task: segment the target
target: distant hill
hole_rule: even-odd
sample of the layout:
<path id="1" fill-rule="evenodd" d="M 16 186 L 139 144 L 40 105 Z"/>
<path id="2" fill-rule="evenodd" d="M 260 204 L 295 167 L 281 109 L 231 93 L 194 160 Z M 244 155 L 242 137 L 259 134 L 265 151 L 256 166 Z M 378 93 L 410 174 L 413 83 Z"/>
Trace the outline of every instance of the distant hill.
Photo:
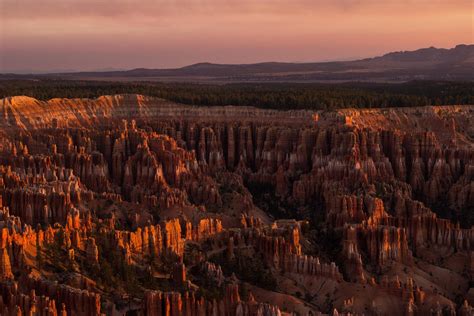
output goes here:
<path id="1" fill-rule="evenodd" d="M 152 69 L 140 68 L 123 71 L 83 72 L 37 75 L 20 75 L 2 74 L 0 78 L 53 78 L 85 80 L 110 80 L 133 81 L 141 80 L 152 81 L 226 82 L 329 82 L 358 81 L 393 82 L 400 82 L 412 80 L 474 80 L 474 45 L 459 45 L 450 49 L 430 47 L 411 51 L 392 52 L 379 57 L 370 58 L 352 61 L 305 63 L 294 63 L 270 62 L 251 64 L 224 64 L 200 63 L 174 69 Z"/>
<path id="2" fill-rule="evenodd" d="M 423 62 L 446 63 L 451 63 L 466 62 L 471 58 L 470 62 L 472 63 L 474 55 L 474 45 L 458 45 L 454 48 L 450 49 L 437 48 L 433 47 L 420 49 L 413 51 L 408 51 L 392 52 L 379 57 L 374 58 L 371 60 L 386 60 L 402 62 Z"/>

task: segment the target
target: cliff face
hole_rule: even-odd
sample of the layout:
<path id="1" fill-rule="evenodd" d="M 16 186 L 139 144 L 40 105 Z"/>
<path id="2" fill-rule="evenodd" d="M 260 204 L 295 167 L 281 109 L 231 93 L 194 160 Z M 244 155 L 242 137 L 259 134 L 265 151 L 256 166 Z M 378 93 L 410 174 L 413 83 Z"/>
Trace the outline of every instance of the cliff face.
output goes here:
<path id="1" fill-rule="evenodd" d="M 79 100 L 55 99 L 44 102 L 25 97 L 0 99 L 0 283 L 2 291 L 0 305 L 5 314 L 40 312 L 53 314 L 92 315 L 130 310 L 151 315 L 187 314 L 278 315 L 285 309 L 303 314 L 308 312 L 355 313 L 427 313 L 431 310 L 469 312 L 469 303 L 456 306 L 458 297 L 468 297 L 474 239 L 471 214 L 474 204 L 473 106 L 354 110 L 327 112 L 293 111 L 283 112 L 245 107 L 191 107 L 142 96 L 122 95 Z M 238 288 L 245 292 L 248 284 L 260 285 L 259 292 L 240 298 Z M 366 287 L 367 298 L 356 297 L 361 285 Z M 76 272 L 83 273 L 80 282 L 70 275 Z M 310 222 L 290 220 L 302 217 Z M 381 290 L 390 298 L 380 298 Z M 275 221 L 272 216 L 288 218 Z M 326 295 L 332 304 L 320 298 Z"/>

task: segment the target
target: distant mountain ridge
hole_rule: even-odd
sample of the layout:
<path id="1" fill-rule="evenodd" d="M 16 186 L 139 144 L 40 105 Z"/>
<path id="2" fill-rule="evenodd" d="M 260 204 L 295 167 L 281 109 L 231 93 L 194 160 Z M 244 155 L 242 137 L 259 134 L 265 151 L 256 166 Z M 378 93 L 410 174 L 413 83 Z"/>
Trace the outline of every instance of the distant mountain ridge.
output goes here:
<path id="1" fill-rule="evenodd" d="M 174 69 L 157 69 L 139 68 L 121 71 L 83 72 L 19 76 L 21 75 L 0 75 L 0 78 L 11 77 L 27 77 L 73 79 L 91 80 L 95 79 L 124 80 L 188 81 L 209 82 L 293 82 L 332 81 L 392 81 L 396 82 L 414 80 L 474 80 L 474 45 L 462 44 L 450 49 L 430 47 L 411 51 L 390 52 L 382 56 L 351 61 L 318 62 L 310 63 L 266 62 L 251 64 L 217 64 L 205 62 Z"/>
<path id="2" fill-rule="evenodd" d="M 460 44 L 455 47 L 450 49 L 438 48 L 432 47 L 419 49 L 414 51 L 404 51 L 394 52 L 388 53 L 380 57 L 376 57 L 373 59 L 382 58 L 380 59 L 403 61 L 414 61 L 412 62 L 429 60 L 432 61 L 441 61 L 439 62 L 458 61 L 465 60 L 469 58 L 474 56 L 474 45 L 470 45 Z"/>

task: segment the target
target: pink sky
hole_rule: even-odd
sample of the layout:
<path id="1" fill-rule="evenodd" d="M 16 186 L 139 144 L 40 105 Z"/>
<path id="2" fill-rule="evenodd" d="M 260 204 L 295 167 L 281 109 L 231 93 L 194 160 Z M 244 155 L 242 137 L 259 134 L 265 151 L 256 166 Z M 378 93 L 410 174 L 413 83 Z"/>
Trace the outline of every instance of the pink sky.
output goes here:
<path id="1" fill-rule="evenodd" d="M 239 0 L 69 0 L 0 0 L 0 72 L 38 72 L 68 70 L 92 70 L 108 68 L 161 68 L 178 67 L 198 62 L 233 63 L 249 63 L 265 61 L 289 61 L 293 62 L 349 59 L 376 56 L 390 51 L 409 50 L 432 46 L 449 48 L 461 43 L 469 44 L 473 43 L 473 9 L 472 0 Z"/>

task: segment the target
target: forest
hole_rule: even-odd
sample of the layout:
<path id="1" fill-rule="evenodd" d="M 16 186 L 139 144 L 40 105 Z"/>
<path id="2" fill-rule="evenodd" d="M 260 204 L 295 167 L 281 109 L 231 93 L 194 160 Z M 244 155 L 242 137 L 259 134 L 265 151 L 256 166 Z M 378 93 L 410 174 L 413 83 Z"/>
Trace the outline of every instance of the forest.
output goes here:
<path id="1" fill-rule="evenodd" d="M 185 104 L 208 106 L 220 105 L 253 106 L 261 108 L 282 109 L 286 110 L 296 109 L 327 110 L 341 108 L 404 107 L 412 106 L 474 104 L 474 82 L 428 81 L 414 81 L 402 83 L 360 83 L 356 82 L 335 84 L 321 83 L 262 83 L 209 84 L 187 83 L 79 81 L 43 79 L 36 80 L 0 80 L 0 98 L 18 95 L 24 95 L 43 100 L 54 98 L 95 98 L 102 95 L 123 94 L 140 94 L 158 97 Z"/>

